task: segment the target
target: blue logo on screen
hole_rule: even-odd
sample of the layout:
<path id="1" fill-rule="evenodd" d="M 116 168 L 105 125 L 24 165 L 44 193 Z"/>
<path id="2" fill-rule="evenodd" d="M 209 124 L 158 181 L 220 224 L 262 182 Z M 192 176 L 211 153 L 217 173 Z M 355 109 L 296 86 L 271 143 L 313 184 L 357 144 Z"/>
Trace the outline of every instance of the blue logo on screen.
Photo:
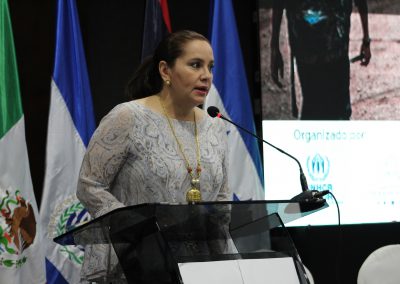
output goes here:
<path id="1" fill-rule="evenodd" d="M 330 167 L 330 163 L 328 158 L 317 153 L 313 156 L 309 156 L 307 159 L 307 167 L 308 173 L 312 180 L 315 181 L 320 181 L 318 182 L 324 181 L 327 177 L 329 173 Z"/>

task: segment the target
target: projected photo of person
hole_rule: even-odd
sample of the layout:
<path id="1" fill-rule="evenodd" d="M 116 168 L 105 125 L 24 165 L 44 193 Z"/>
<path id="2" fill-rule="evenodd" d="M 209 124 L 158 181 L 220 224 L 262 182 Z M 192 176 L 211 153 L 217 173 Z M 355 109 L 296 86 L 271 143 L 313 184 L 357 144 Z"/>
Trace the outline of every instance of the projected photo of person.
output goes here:
<path id="1" fill-rule="evenodd" d="M 400 11 L 400 4 L 395 1 L 359 0 L 260 0 L 260 40 L 263 108 L 263 119 L 340 120 L 383 120 L 400 119 L 400 108 L 397 107 L 400 77 L 394 74 L 399 52 L 396 43 L 400 38 L 400 32 L 396 28 L 400 21 L 397 11 Z"/>
<path id="2" fill-rule="evenodd" d="M 352 0 L 331 1 L 327 0 L 290 0 L 282 1 L 274 0 L 273 5 L 271 50 L 271 75 L 274 82 L 280 86 L 279 74 L 283 75 L 283 62 L 279 44 L 280 29 L 283 10 L 286 9 L 291 53 L 295 60 L 300 81 L 303 100 L 300 118 L 306 120 L 349 120 L 351 115 L 351 109 L 349 88 L 350 76 L 350 66 L 348 53 L 350 26 L 350 17 L 352 10 Z M 371 58 L 367 8 L 366 0 L 359 0 L 355 2 L 359 8 L 363 30 L 363 37 L 360 55 L 362 65 L 367 66 Z"/>

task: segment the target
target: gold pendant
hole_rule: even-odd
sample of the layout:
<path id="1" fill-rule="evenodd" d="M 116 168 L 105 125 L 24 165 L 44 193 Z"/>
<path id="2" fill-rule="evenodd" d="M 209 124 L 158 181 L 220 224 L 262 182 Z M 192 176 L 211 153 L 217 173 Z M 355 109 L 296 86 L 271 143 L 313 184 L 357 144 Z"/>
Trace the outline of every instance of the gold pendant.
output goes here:
<path id="1" fill-rule="evenodd" d="M 195 202 L 201 202 L 201 193 L 199 189 L 200 187 L 200 182 L 199 178 L 192 178 L 191 183 L 191 189 L 187 192 L 186 197 L 186 199 L 188 203 Z"/>
<path id="2" fill-rule="evenodd" d="M 186 194 L 186 199 L 188 203 L 195 202 L 201 202 L 201 194 L 200 190 L 194 187 L 192 187 Z"/>

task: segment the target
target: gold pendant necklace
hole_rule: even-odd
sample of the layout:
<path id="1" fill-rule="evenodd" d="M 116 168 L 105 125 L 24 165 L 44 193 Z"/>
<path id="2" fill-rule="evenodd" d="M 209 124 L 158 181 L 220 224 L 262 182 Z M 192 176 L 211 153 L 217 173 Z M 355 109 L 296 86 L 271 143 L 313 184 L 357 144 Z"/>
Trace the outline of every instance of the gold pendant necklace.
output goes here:
<path id="1" fill-rule="evenodd" d="M 165 117 L 166 117 L 170 128 L 173 135 L 178 145 L 178 147 L 185 162 L 187 171 L 191 178 L 191 188 L 187 191 L 186 195 L 186 199 L 188 203 L 199 202 L 201 201 L 200 180 L 201 171 L 200 152 L 199 142 L 195 112 L 194 110 L 194 124 L 195 128 L 194 128 L 196 144 L 196 158 L 197 162 L 196 173 L 197 176 L 194 176 L 192 167 L 191 167 L 187 158 L 183 150 L 183 148 L 177 136 L 173 125 L 168 115 L 160 97 L 158 97 Z"/>

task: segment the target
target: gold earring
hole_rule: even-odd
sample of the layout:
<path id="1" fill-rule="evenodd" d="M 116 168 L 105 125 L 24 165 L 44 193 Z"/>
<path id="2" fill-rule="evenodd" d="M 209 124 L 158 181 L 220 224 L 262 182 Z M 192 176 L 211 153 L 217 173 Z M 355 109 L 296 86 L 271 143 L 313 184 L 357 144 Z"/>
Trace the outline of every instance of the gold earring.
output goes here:
<path id="1" fill-rule="evenodd" d="M 166 85 L 168 86 L 172 85 L 171 84 L 170 80 L 165 80 Z"/>

